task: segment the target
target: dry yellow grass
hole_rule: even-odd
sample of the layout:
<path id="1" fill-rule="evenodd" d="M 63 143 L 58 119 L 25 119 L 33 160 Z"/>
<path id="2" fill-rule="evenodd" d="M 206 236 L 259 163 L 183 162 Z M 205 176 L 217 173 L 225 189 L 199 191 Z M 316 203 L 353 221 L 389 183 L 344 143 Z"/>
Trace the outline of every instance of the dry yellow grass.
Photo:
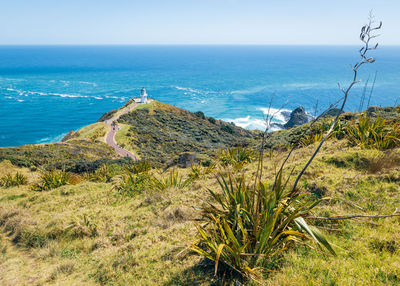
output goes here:
<path id="1" fill-rule="evenodd" d="M 199 217 L 200 209 L 203 203 L 210 199 L 207 189 L 218 190 L 214 176 L 210 174 L 199 179 L 189 187 L 158 193 L 150 189 L 133 197 L 118 195 L 110 183 L 83 182 L 77 185 L 68 185 L 46 192 L 38 193 L 30 191 L 28 186 L 0 190 L 0 285 L 191 285 L 209 285 L 217 280 L 202 262 L 202 258 L 187 250 L 188 246 L 196 240 L 195 219 Z M 339 256 L 333 257 L 301 247 L 296 247 L 284 255 L 280 265 L 265 277 L 262 283 L 266 285 L 395 285 L 400 283 L 400 218 L 395 218 L 381 219 L 359 219 L 334 223 L 318 222 L 334 245 Z M 329 141 L 309 170 L 302 181 L 302 187 L 313 192 L 320 189 L 327 200 L 316 209 L 315 215 L 331 216 L 352 213 L 371 214 L 392 213 L 396 207 L 400 207 L 400 160 L 395 160 L 388 166 L 371 170 L 368 166 L 377 161 L 373 158 L 385 158 L 385 152 L 346 147 L 346 142 Z M 264 160 L 264 175 L 271 180 L 284 153 L 275 153 Z M 287 168 L 298 170 L 312 151 L 313 145 L 296 151 Z M 38 173 L 16 168 L 7 162 L 0 162 L 0 174 L 19 171 L 27 175 L 31 184 L 37 177 Z M 253 163 L 243 168 L 248 176 L 255 172 L 257 164 Z M 389 158 L 399 157 L 399 150 L 395 150 Z M 188 176 L 189 169 L 178 170 L 184 176 Z"/>

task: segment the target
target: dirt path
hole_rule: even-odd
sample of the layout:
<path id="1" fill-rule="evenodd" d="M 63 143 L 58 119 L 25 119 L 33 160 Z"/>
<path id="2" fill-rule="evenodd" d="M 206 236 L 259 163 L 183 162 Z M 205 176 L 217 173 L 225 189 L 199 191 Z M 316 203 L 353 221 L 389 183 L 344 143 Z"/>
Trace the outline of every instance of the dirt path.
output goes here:
<path id="1" fill-rule="evenodd" d="M 121 147 L 116 143 L 115 138 L 116 133 L 118 130 L 118 126 L 116 122 L 121 116 L 129 112 L 137 106 L 137 104 L 133 103 L 121 113 L 117 115 L 116 115 L 110 119 L 105 121 L 105 122 L 110 128 L 110 129 L 106 135 L 106 144 L 114 148 L 115 152 L 123 157 L 128 157 L 132 158 L 135 162 L 138 158 L 132 153 L 125 149 Z"/>

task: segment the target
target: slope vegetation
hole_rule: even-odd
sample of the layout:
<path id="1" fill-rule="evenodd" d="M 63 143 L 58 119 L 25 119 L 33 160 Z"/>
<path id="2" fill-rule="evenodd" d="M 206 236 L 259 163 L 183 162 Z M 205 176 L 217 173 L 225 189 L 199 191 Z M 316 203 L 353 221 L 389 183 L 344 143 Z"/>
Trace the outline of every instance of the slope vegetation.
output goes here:
<path id="1" fill-rule="evenodd" d="M 156 166 L 171 164 L 178 161 L 182 154 L 187 153 L 203 159 L 206 157 L 214 155 L 217 149 L 240 145 L 248 145 L 255 135 L 252 132 L 222 121 L 206 117 L 201 112 L 195 113 L 159 102 L 155 101 L 147 105 L 143 105 L 138 107 L 129 113 L 122 116 L 118 121 L 123 124 L 129 125 L 130 129 L 126 129 L 124 146 L 137 151 L 138 155 L 143 159 L 148 159 L 154 162 Z"/>

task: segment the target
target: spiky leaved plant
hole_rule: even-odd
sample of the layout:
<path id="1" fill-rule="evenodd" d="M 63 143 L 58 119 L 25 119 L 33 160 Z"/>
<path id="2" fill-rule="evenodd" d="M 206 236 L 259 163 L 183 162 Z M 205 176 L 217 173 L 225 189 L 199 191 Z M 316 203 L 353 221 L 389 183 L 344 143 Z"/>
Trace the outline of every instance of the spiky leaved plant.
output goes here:
<path id="1" fill-rule="evenodd" d="M 337 126 L 339 117 L 343 110 L 348 98 L 351 89 L 358 81 L 358 72 L 361 66 L 366 63 L 372 63 L 376 60 L 367 57 L 367 52 L 377 48 L 377 44 L 371 48 L 370 41 L 374 38 L 373 31 L 380 29 L 383 23 L 373 29 L 371 17 L 369 24 L 362 27 L 360 37 L 364 45 L 360 52 L 361 60 L 352 67 L 354 74 L 353 80 L 347 89 L 341 89 L 344 93 L 340 110 L 327 131 L 317 146 L 315 151 L 301 170 L 290 187 L 288 187 L 288 179 L 283 185 L 282 176 L 286 164 L 295 148 L 301 145 L 301 137 L 288 153 L 276 175 L 274 182 L 269 186 L 262 183 L 263 155 L 268 127 L 264 132 L 261 144 L 257 170 L 253 184 L 249 185 L 246 181 L 244 175 L 238 177 L 229 173 L 225 175 L 221 174 L 218 179 L 222 194 L 211 191 L 212 202 L 203 209 L 205 224 L 197 226 L 201 239 L 199 243 L 191 248 L 196 252 L 215 262 L 215 274 L 221 263 L 240 274 L 247 277 L 252 277 L 256 276 L 265 269 L 266 263 L 287 249 L 295 243 L 306 239 L 315 241 L 317 245 L 333 254 L 335 253 L 332 247 L 324 237 L 317 229 L 306 222 L 307 215 L 319 203 L 298 188 L 299 182 L 326 140 L 330 137 Z M 336 103 L 313 121 L 303 135 L 307 134 L 315 122 L 336 105 Z"/>
<path id="2" fill-rule="evenodd" d="M 151 180 L 151 186 L 156 190 L 161 192 L 166 191 L 168 191 L 174 189 L 179 189 L 183 188 L 187 186 L 192 182 L 190 178 L 186 179 L 183 178 L 176 169 L 171 169 L 166 177 L 153 177 Z"/>
<path id="3" fill-rule="evenodd" d="M 354 124 L 346 126 L 344 131 L 346 136 L 353 145 L 357 145 L 363 148 L 373 148 L 381 150 L 385 150 L 399 146 L 400 146 L 400 124 L 396 122 L 389 122 L 385 120 L 378 116 L 374 121 L 369 116 L 361 115 L 357 122 Z"/>
<path id="4" fill-rule="evenodd" d="M 303 217 L 317 204 L 315 200 L 305 195 L 289 191 L 282 183 L 282 175 L 279 176 L 273 188 L 265 184 L 259 184 L 255 190 L 247 184 L 244 176 L 236 177 L 228 173 L 227 177 L 221 176 L 217 178 L 222 194 L 210 191 L 214 201 L 203 209 L 203 215 L 209 226 L 196 226 L 202 238 L 202 244 L 193 246 L 193 250 L 203 255 L 209 259 L 215 261 L 215 272 L 217 272 L 220 261 L 244 276 L 257 275 L 266 262 L 271 261 L 296 242 L 305 239 L 313 240 L 322 248 L 327 248 L 333 255 L 335 252 L 321 233 L 315 228 L 307 224 Z"/>
<path id="5" fill-rule="evenodd" d="M 0 186 L 7 188 L 16 186 L 25 185 L 28 183 L 27 177 L 21 173 L 19 172 L 17 172 L 14 176 L 10 174 L 7 175 L 0 178 Z"/>

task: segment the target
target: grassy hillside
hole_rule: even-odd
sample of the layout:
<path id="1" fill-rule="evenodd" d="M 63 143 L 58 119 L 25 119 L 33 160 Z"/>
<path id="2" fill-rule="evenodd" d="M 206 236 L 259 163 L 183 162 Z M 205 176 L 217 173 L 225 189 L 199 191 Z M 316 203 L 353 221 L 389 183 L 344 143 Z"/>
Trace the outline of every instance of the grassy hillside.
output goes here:
<path id="1" fill-rule="evenodd" d="M 125 140 L 118 139 L 127 147 L 137 151 L 137 153 L 141 158 L 150 160 L 154 162 L 156 166 L 168 164 L 178 161 L 178 157 L 183 153 L 188 153 L 195 154 L 199 157 L 205 157 L 214 155 L 217 149 L 240 145 L 248 145 L 255 135 L 251 132 L 222 121 L 211 118 L 207 118 L 201 113 L 196 115 L 195 113 L 156 101 L 154 101 L 147 105 L 142 105 L 120 118 L 119 122 L 130 126 L 129 130 L 125 130 Z"/>
<path id="2" fill-rule="evenodd" d="M 32 192 L 28 186 L 1 189 L 0 198 L 1 251 L 0 264 L 0 280 L 2 285 L 46 284 L 69 285 L 73 284 L 98 285 L 189 285 L 195 281 L 199 285 L 208 285 L 217 279 L 213 275 L 213 266 L 186 248 L 196 240 L 195 219 L 200 217 L 200 207 L 210 199 L 207 188 L 219 191 L 213 174 L 202 176 L 189 186 L 172 188 L 161 191 L 148 186 L 144 191 L 131 195 L 118 192 L 113 183 L 106 183 L 85 181 L 75 185 L 70 184 L 42 193 Z M 378 220 L 362 219 L 335 222 L 317 221 L 332 243 L 338 255 L 334 257 L 300 246 L 296 247 L 284 255 L 274 271 L 267 275 L 263 283 L 269 285 L 352 285 L 356 284 L 375 285 L 394 285 L 400 282 L 398 274 L 400 270 L 400 218 L 387 218 Z M 380 151 L 349 147 L 346 141 L 330 141 L 306 176 L 302 187 L 315 196 L 326 199 L 315 211 L 315 215 L 332 216 L 351 213 L 365 214 L 392 213 L 400 202 L 400 150 Z M 276 152 L 264 162 L 266 175 L 271 179 L 276 165 L 283 157 L 285 153 Z M 288 165 L 297 169 L 304 161 L 305 156 L 311 154 L 313 145 L 296 151 L 293 161 Z M 29 176 L 29 185 L 38 181 L 39 174 L 25 169 L 17 169 Z M 8 163 L 2 162 L 2 174 L 16 172 L 17 168 Z M 250 175 L 257 168 L 253 162 L 244 167 Z M 190 173 L 190 169 L 181 169 L 180 176 L 187 177 Z M 149 176 L 168 178 L 168 174 L 159 175 L 154 170 Z M 391 165 L 381 163 L 390 159 Z"/>
<path id="3" fill-rule="evenodd" d="M 56 168 L 79 173 L 83 171 L 87 171 L 89 165 L 101 165 L 97 161 L 112 160 L 118 158 L 113 149 L 106 145 L 105 143 L 98 141 L 76 139 L 72 139 L 67 142 L 36 145 L 26 145 L 18 147 L 12 147 L 0 148 L 0 161 L 7 160 L 16 166 L 27 167 L 35 169 L 39 168 L 48 170 Z M 92 134 L 92 130 L 87 132 L 88 133 Z"/>
<path id="4" fill-rule="evenodd" d="M 256 147 L 257 140 L 252 134 L 230 125 L 160 103 L 153 103 L 139 108 L 121 118 L 122 129 L 117 140 L 150 153 L 149 158 L 161 164 L 180 152 L 195 152 L 201 155 L 217 154 L 209 157 L 210 167 L 197 165 L 191 168 L 163 170 L 151 169 L 142 161 L 137 163 L 116 161 L 112 150 L 103 143 L 86 137 L 100 132 L 103 122 L 78 132 L 79 140 L 75 138 L 63 143 L 0 149 L 0 221 L 0 285 L 224 285 L 237 285 L 238 276 L 232 276 L 222 261 L 218 275 L 214 277 L 214 263 L 191 251 L 189 247 L 201 240 L 196 228 L 203 213 L 203 207 L 214 200 L 208 190 L 222 194 L 215 175 L 229 173 L 235 178 L 244 177 L 251 180 L 257 168 L 255 150 L 239 148 L 220 153 L 217 149 L 245 142 Z M 305 174 L 299 186 L 303 194 L 312 202 L 322 200 L 307 219 L 325 233 L 338 256 L 307 247 L 302 243 L 292 245 L 272 263 L 266 265 L 266 271 L 254 281 L 247 281 L 246 284 L 279 285 L 400 285 L 400 218 L 357 218 L 346 220 L 326 220 L 317 217 L 333 217 L 352 214 L 363 215 L 393 214 L 400 205 L 400 145 L 399 108 L 375 109 L 362 115 L 344 114 L 339 126 Z M 263 180 L 272 183 L 278 167 L 287 154 L 285 150 L 307 126 L 302 126 L 270 134 L 268 144 L 272 149 L 265 157 L 263 163 Z M 287 163 L 284 179 L 288 178 L 290 172 L 297 174 L 313 151 L 330 118 L 326 118 L 322 123 L 315 126 Z M 60 164 L 70 167 L 73 172 L 81 165 L 80 175 L 44 171 Z M 18 174 L 26 179 L 17 186 L 3 184 Z M 388 121 L 377 121 L 377 114 Z M 229 131 L 222 126 L 231 126 L 233 131 Z"/>

